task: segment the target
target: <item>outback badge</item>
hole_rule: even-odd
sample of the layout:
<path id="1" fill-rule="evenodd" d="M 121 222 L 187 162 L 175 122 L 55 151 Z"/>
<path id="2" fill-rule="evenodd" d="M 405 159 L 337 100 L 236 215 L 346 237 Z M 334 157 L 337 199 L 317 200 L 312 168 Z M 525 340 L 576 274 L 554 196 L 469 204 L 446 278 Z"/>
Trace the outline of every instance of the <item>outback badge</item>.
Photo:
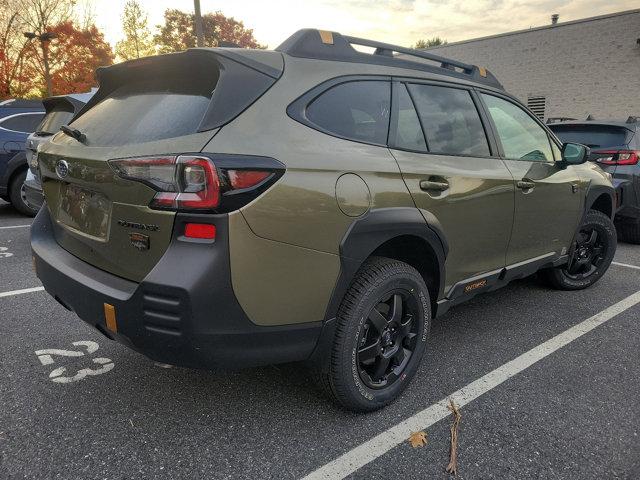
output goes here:
<path id="1" fill-rule="evenodd" d="M 150 248 L 150 239 L 148 235 L 143 234 L 135 232 L 137 233 L 130 233 L 130 240 L 132 245 L 140 251 L 147 250 Z"/>

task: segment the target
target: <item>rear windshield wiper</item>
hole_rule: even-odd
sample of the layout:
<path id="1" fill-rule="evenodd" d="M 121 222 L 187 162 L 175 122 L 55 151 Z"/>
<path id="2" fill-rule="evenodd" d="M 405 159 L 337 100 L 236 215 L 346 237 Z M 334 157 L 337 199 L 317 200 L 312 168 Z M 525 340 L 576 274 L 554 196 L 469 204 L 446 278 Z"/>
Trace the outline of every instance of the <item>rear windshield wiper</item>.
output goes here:
<path id="1" fill-rule="evenodd" d="M 86 135 L 81 132 L 77 129 L 70 127 L 66 125 L 62 125 L 60 128 L 61 131 L 67 135 L 70 136 L 78 141 L 82 143 L 85 143 L 86 139 Z"/>
<path id="2" fill-rule="evenodd" d="M 54 134 L 52 132 L 44 131 L 37 131 L 36 130 L 35 135 L 40 136 L 50 136 Z"/>

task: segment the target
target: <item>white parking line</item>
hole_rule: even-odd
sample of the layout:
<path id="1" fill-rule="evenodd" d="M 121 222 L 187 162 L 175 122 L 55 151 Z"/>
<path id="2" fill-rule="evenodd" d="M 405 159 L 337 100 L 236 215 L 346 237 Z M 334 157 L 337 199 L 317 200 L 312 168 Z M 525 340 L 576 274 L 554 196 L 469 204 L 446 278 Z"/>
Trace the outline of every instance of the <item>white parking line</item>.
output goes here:
<path id="1" fill-rule="evenodd" d="M 615 265 L 629 268 L 636 269 L 640 270 L 640 266 L 639 266 L 628 264 L 617 262 L 612 262 L 613 265 Z"/>
<path id="2" fill-rule="evenodd" d="M 5 229 L 24 228 L 28 228 L 32 225 L 30 224 L 26 224 L 28 225 L 20 225 L 4 226 L 0 226 L 0 229 Z"/>
<path id="3" fill-rule="evenodd" d="M 0 298 L 5 297 L 13 296 L 23 294 L 41 291 L 45 290 L 44 289 L 44 287 L 34 287 L 32 288 L 31 288 L 16 290 L 4 292 L 0 292 Z"/>
<path id="4" fill-rule="evenodd" d="M 303 480 L 329 479 L 342 479 L 381 456 L 390 450 L 408 439 L 411 433 L 425 429 L 450 415 L 447 406 L 451 398 L 460 408 L 500 385 L 512 377 L 613 318 L 617 315 L 640 303 L 640 292 L 637 292 L 530 350 L 469 384 L 447 397 L 383 432 L 304 477 Z"/>

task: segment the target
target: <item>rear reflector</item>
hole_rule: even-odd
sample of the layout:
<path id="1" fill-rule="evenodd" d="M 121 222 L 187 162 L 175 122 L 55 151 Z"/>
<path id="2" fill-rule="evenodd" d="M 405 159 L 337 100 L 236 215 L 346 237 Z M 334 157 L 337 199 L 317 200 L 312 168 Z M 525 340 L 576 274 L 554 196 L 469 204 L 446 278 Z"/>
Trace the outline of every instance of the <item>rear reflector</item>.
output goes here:
<path id="1" fill-rule="evenodd" d="M 203 239 L 215 239 L 216 235 L 216 226 L 209 224 L 187 223 L 185 226 L 184 236 L 188 238 Z"/>
<path id="2" fill-rule="evenodd" d="M 115 333 L 118 331 L 117 327 L 117 323 L 115 313 L 115 307 L 107 303 L 103 303 L 105 318 L 105 322 L 107 329 Z"/>

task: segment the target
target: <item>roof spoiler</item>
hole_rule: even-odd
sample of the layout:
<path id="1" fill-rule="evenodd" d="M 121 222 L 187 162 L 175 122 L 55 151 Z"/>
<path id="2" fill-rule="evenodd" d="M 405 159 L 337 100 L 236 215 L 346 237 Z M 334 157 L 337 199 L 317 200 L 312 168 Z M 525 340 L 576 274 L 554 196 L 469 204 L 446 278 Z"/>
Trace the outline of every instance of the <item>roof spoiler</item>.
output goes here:
<path id="1" fill-rule="evenodd" d="M 78 114 L 76 119 L 105 98 L 118 87 L 138 79 L 153 78 L 174 75 L 186 75 L 185 80 L 191 75 L 202 75 L 217 78 L 209 106 L 198 128 L 199 132 L 218 128 L 229 122 L 258 98 L 281 77 L 284 67 L 282 55 L 269 52 L 264 54 L 275 56 L 269 63 L 263 63 L 252 53 L 224 48 L 195 48 L 180 52 L 141 58 L 106 67 L 101 67 L 95 72 L 100 86 L 97 92 L 86 104 Z"/>
<path id="2" fill-rule="evenodd" d="M 498 81 L 487 69 L 448 58 L 428 52 L 361 38 L 341 35 L 340 33 L 313 29 L 304 29 L 296 32 L 275 49 L 294 57 L 375 64 L 428 71 L 435 73 L 452 75 L 482 83 L 498 88 L 504 89 Z M 354 49 L 353 45 L 375 48 L 372 54 L 364 53 Z M 415 59 L 432 61 L 434 65 L 428 64 Z"/>

